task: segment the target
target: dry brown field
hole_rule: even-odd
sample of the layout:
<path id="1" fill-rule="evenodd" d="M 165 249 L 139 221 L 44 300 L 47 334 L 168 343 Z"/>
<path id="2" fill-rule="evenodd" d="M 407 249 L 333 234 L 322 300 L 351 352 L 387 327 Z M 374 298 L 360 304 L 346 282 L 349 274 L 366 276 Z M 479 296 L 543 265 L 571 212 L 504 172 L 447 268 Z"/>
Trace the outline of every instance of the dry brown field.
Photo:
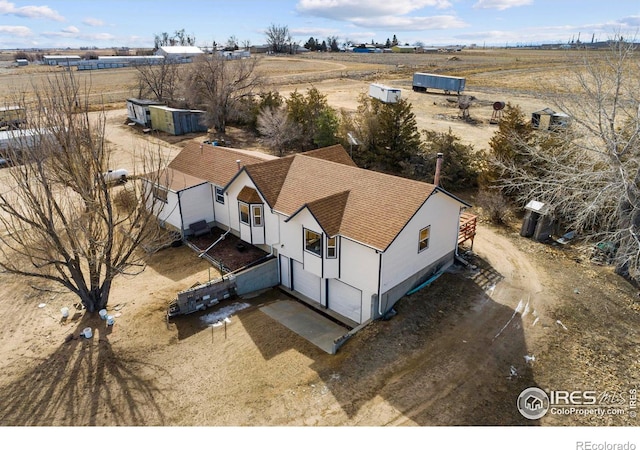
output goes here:
<path id="1" fill-rule="evenodd" d="M 213 268 L 186 247 L 165 249 L 153 256 L 143 274 L 116 280 L 108 310 L 117 316 L 113 328 L 81 312 L 62 322 L 59 308 L 71 306 L 76 300 L 62 289 L 0 273 L 0 423 L 6 426 L 343 426 L 450 425 L 635 426 L 639 422 L 627 410 L 621 415 L 552 415 L 533 421 L 521 417 L 514 404 L 522 389 L 536 385 L 552 390 L 593 390 L 629 404 L 629 389 L 640 385 L 640 308 L 636 289 L 612 273 L 612 269 L 589 262 L 589 249 L 577 243 L 566 247 L 539 244 L 520 237 L 518 223 L 499 229 L 481 221 L 470 260 L 478 270 L 459 269 L 446 274 L 429 287 L 397 303 L 397 315 L 390 320 L 373 322 L 343 345 L 335 356 L 323 352 L 263 314 L 259 307 L 283 296 L 277 289 L 166 323 L 166 307 L 179 291 L 211 276 Z M 357 97 L 374 80 L 402 88 L 402 96 L 411 100 L 420 127 L 445 131 L 450 128 L 464 141 L 483 149 L 496 127 L 489 123 L 493 101 L 508 101 L 531 111 L 545 107 L 540 80 L 563 76 L 575 54 L 522 50 L 475 50 L 446 54 L 420 55 L 307 55 L 300 57 L 262 57 L 260 69 L 282 94 L 315 85 L 336 108 L 355 108 Z M 96 103 L 108 102 L 107 134 L 122 165 L 131 164 L 131 148 L 149 143 L 162 145 L 170 158 L 186 142 L 143 135 L 125 125 L 124 99 L 135 94 L 135 71 L 125 69 L 77 73 L 90 84 Z M 458 108 L 441 93 L 418 94 L 410 90 L 413 71 L 428 71 L 467 77 L 467 92 L 478 99 L 471 109 L 472 124 L 460 118 Z M 16 68 L 0 68 L 0 98 L 10 99 L 16 92 L 28 92 L 30 83 L 58 69 L 29 67 L 29 72 Z M 227 327 L 211 327 L 211 315 L 233 305 L 235 310 Z M 232 128 L 230 145 L 249 148 L 260 143 Z M 95 329 L 93 339 L 77 338 L 87 325 Z M 204 139 L 204 135 L 189 135 L 185 139 Z"/>

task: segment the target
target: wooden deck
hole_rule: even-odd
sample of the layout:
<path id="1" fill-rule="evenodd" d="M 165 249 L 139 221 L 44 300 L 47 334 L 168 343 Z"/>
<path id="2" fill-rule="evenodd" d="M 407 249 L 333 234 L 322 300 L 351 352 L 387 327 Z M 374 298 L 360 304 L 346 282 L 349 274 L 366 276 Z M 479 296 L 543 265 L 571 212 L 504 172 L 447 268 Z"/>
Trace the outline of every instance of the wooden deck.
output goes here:
<path id="1" fill-rule="evenodd" d="M 473 244 L 474 238 L 476 234 L 476 230 L 477 220 L 478 216 L 468 213 L 462 213 L 460 217 L 459 231 L 458 240 L 458 245 L 461 245 L 466 242 L 470 240 L 471 242 L 471 249 L 473 249 Z"/>

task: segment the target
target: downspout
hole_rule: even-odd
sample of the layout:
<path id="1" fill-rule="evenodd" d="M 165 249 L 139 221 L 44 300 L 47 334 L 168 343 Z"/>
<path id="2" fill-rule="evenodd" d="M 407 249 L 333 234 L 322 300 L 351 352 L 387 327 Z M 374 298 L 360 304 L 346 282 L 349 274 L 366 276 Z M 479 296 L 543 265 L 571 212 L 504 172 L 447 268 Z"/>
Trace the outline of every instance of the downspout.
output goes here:
<path id="1" fill-rule="evenodd" d="M 383 315 L 381 308 L 382 301 L 381 294 L 381 286 L 382 266 L 382 253 L 379 253 L 379 275 L 378 273 L 379 278 L 378 287 L 379 285 L 378 292 L 378 311 L 379 317 Z"/>

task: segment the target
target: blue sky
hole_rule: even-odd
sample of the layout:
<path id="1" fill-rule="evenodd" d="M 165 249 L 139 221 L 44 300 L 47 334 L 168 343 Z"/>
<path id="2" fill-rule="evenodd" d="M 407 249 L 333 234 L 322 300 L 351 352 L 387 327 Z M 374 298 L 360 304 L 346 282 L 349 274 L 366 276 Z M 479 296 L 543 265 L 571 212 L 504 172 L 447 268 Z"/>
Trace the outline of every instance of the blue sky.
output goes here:
<path id="1" fill-rule="evenodd" d="M 233 35 L 240 42 L 248 41 L 252 44 L 262 44 L 265 40 L 265 29 L 271 25 L 287 26 L 295 41 L 305 43 L 311 36 L 321 40 L 329 36 L 337 36 L 341 42 L 348 40 L 358 43 L 375 41 L 383 43 L 395 34 L 401 43 L 435 45 L 465 44 L 490 45 L 515 45 L 535 43 L 565 43 L 580 36 L 581 41 L 604 40 L 618 33 L 628 37 L 640 37 L 640 1 L 634 0 L 348 0 L 205 0 L 113 0 L 107 1 L 85 0 L 0 0 L 0 48 L 109 47 L 153 47 L 153 35 L 183 29 L 186 33 L 195 36 L 197 45 L 210 45 L 213 41 L 224 43 Z"/>

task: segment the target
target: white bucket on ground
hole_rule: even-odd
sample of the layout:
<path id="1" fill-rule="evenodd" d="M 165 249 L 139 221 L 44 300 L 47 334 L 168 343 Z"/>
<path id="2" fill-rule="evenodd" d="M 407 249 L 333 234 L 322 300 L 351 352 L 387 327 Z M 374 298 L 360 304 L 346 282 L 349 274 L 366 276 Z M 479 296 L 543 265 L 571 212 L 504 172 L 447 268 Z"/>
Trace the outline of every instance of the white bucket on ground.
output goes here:
<path id="1" fill-rule="evenodd" d="M 62 307 L 60 311 L 61 311 L 62 318 L 67 318 L 69 315 L 69 308 L 67 307 Z"/>
<path id="2" fill-rule="evenodd" d="M 102 320 L 106 319 L 107 315 L 107 311 L 106 309 L 102 309 L 99 311 L 99 315 Z"/>
<path id="3" fill-rule="evenodd" d="M 106 320 L 107 326 L 115 325 L 114 324 L 114 317 L 112 315 L 108 315 Z"/>
<path id="4" fill-rule="evenodd" d="M 83 334 L 85 338 L 91 338 L 92 336 L 92 328 L 88 327 L 83 330 Z"/>

